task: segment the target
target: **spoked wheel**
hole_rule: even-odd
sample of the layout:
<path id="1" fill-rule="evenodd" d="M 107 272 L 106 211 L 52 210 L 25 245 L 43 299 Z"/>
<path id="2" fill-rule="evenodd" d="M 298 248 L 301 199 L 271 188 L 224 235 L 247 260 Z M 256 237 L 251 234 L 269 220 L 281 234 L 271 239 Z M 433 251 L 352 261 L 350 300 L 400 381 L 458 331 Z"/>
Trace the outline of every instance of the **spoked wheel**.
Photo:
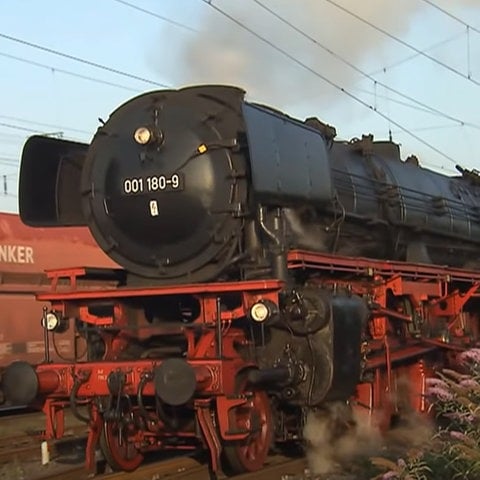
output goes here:
<path id="1" fill-rule="evenodd" d="M 265 392 L 257 391 L 248 393 L 249 397 L 247 403 L 231 410 L 231 422 L 232 428 L 242 431 L 248 430 L 250 433 L 244 440 L 240 441 L 230 442 L 224 445 L 223 451 L 224 469 L 225 473 L 232 474 L 255 471 L 262 468 L 266 460 L 270 447 L 272 439 L 272 422 L 269 398 Z"/>
<path id="2" fill-rule="evenodd" d="M 120 471 L 132 471 L 139 467 L 143 460 L 143 455 L 136 447 L 133 441 L 129 437 L 133 432 L 129 428 L 129 424 L 125 425 L 122 421 L 112 420 L 105 420 L 100 439 L 100 446 L 107 462 L 113 470 Z"/>

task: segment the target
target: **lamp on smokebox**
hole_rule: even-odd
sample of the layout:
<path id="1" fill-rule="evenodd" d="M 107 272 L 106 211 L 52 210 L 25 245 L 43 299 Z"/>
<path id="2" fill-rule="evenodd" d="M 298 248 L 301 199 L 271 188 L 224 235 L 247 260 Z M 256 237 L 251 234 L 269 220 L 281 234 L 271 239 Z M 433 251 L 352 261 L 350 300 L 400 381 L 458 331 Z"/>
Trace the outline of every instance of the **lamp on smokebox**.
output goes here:
<path id="1" fill-rule="evenodd" d="M 146 126 L 139 126 L 135 131 L 133 135 L 135 142 L 140 145 L 147 145 L 155 142 L 160 145 L 162 144 L 164 139 L 164 133 L 160 130 L 155 130 L 150 127 Z"/>

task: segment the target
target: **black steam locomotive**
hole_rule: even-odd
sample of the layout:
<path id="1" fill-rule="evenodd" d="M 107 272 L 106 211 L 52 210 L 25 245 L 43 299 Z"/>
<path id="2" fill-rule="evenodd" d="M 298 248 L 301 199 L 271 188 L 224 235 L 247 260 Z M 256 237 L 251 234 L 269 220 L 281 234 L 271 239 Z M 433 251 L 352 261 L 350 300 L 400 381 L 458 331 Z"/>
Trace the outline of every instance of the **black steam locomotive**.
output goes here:
<path id="1" fill-rule="evenodd" d="M 457 178 L 451 178 L 420 167 L 414 156 L 401 161 L 398 145 L 391 142 L 374 142 L 372 135 L 346 142 L 335 141 L 335 129 L 314 118 L 301 122 L 271 108 L 245 102 L 242 89 L 223 86 L 202 86 L 173 91 L 151 92 L 132 99 L 117 109 L 99 129 L 90 145 L 42 137 L 32 137 L 26 144 L 23 156 L 20 189 L 20 214 L 25 223 L 32 226 L 88 225 L 99 244 L 113 259 L 133 274 L 160 283 L 187 282 L 264 277 L 286 278 L 285 252 L 291 248 L 447 265 L 462 265 L 476 256 L 480 245 L 480 179 L 470 171 Z"/>
<path id="2" fill-rule="evenodd" d="M 101 248 L 126 270 L 111 274 L 120 281 L 117 289 L 93 291 L 56 289 L 39 297 L 53 305 L 41 318 L 46 334 L 46 362 L 36 367 L 15 363 L 5 373 L 4 392 L 11 400 L 28 403 L 43 400 L 52 426 L 57 410 L 69 403 L 74 411 L 79 396 L 90 405 L 90 437 L 87 464 L 91 469 L 98 441 L 113 467 L 130 471 L 139 465 L 146 450 L 208 447 L 214 471 L 225 458 L 227 470 L 237 472 L 261 469 L 271 444 L 301 439 L 306 412 L 333 401 L 360 406 L 371 416 L 377 408 L 389 416 L 407 406 L 395 400 L 401 377 L 409 377 L 408 406 L 417 410 L 425 410 L 424 389 L 430 361 L 443 346 L 456 341 L 457 349 L 478 339 L 478 303 L 475 299 L 480 274 L 464 269 L 476 261 L 480 250 L 480 181 L 475 171 L 462 170 L 458 177 L 447 177 L 421 167 L 414 156 L 401 161 L 398 144 L 374 141 L 371 135 L 347 142 L 335 141 L 335 129 L 313 117 L 302 122 L 270 108 L 245 101 L 242 89 L 225 86 L 199 86 L 179 90 L 153 91 L 126 102 L 99 128 L 90 145 L 37 136 L 28 139 L 22 157 L 19 197 L 21 219 L 30 226 L 88 225 Z M 73 329 L 87 344 L 86 356 L 62 365 L 48 362 L 48 337 Z M 18 375 L 25 377 L 25 388 L 17 386 Z"/>

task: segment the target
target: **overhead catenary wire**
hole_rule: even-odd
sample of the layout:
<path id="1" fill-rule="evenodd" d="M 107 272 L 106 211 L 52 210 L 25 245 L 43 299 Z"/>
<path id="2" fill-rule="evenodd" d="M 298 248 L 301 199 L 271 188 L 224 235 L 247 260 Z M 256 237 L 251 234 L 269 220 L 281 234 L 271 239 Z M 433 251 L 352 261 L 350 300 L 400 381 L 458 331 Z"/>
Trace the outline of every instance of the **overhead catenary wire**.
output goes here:
<path id="1" fill-rule="evenodd" d="M 57 137 L 65 138 L 66 137 L 73 141 L 79 141 L 79 140 L 70 136 L 65 136 L 63 131 L 45 132 L 45 129 L 35 129 L 21 126 L 5 122 L 0 122 L 0 126 L 30 133 L 39 134 L 46 136 Z"/>
<path id="2" fill-rule="evenodd" d="M 471 55 L 470 48 L 470 32 L 480 33 L 480 29 L 478 29 L 470 24 L 469 24 L 458 17 L 452 14 L 448 11 L 442 8 L 432 1 L 430 0 L 422 0 L 427 4 L 441 12 L 445 15 L 461 24 L 466 27 L 467 43 L 467 75 L 470 80 L 472 76 L 470 60 Z"/>
<path id="3" fill-rule="evenodd" d="M 16 117 L 17 116 L 0 115 L 1 119 L 7 120 L 34 125 L 37 125 L 45 127 L 58 129 L 66 131 L 65 130 L 78 133 L 82 133 L 90 135 L 92 132 L 85 130 L 75 128 L 42 122 Z"/>
<path id="4" fill-rule="evenodd" d="M 372 96 L 376 99 L 386 99 L 390 103 L 394 103 L 401 106 L 415 110 L 420 112 L 432 114 L 432 110 L 410 103 L 406 102 L 393 98 L 388 95 L 383 95 L 377 92 L 376 88 L 378 85 L 374 83 L 375 91 L 370 91 L 364 88 L 354 87 L 354 90 Z M 462 123 L 460 124 L 451 125 L 449 126 L 461 127 L 466 125 Z"/>
<path id="5" fill-rule="evenodd" d="M 16 37 L 2 33 L 0 33 L 0 38 L 1 38 L 42 51 L 77 62 L 128 78 L 136 80 L 149 84 L 165 88 L 169 88 L 169 85 L 136 75 L 105 65 L 67 53 L 48 47 Z"/>
<path id="6" fill-rule="evenodd" d="M 458 126 L 449 124 L 447 125 L 434 125 L 419 127 L 415 127 L 415 131 L 428 131 L 443 130 L 455 128 L 459 128 Z M 394 131 L 391 133 L 396 134 L 400 132 Z"/>
<path id="7" fill-rule="evenodd" d="M 324 0 L 333 6 L 356 19 L 357 20 L 367 25 L 391 39 L 422 56 L 449 71 L 473 83 L 478 86 L 480 86 L 480 82 L 476 80 L 469 75 L 463 73 L 459 70 L 445 63 L 421 50 L 384 29 L 378 26 L 339 4 L 333 0 Z"/>
<path id="8" fill-rule="evenodd" d="M 40 133 L 43 131 L 38 129 L 33 129 L 12 124 L 4 122 L 0 122 L 0 126 L 2 126 L 8 128 L 19 130 L 31 133 Z"/>
<path id="9" fill-rule="evenodd" d="M 268 45 L 279 53 L 304 69 L 322 80 L 335 89 L 341 92 L 356 102 L 367 108 L 397 127 L 422 144 L 454 164 L 459 163 L 443 151 L 437 148 L 398 122 L 394 120 L 368 103 L 306 64 L 301 61 L 296 57 L 277 45 L 272 41 L 261 35 L 236 18 L 229 14 L 213 3 L 213 0 L 201 0 L 207 5 L 238 26 L 251 34 L 261 41 Z"/>
<path id="10" fill-rule="evenodd" d="M 461 125 L 466 125 L 480 130 L 480 125 L 468 122 L 452 116 L 426 104 L 396 89 L 391 87 L 375 78 L 360 68 L 314 38 L 296 26 L 291 22 L 277 13 L 276 11 L 262 3 L 260 0 L 252 0 L 263 9 L 299 34 L 313 43 L 324 51 L 366 78 L 373 82 L 377 86 L 381 86 L 390 91 L 404 98 L 417 104 L 431 112 L 448 119 L 456 122 Z"/>
<path id="11" fill-rule="evenodd" d="M 0 175 L 1 175 L 6 178 L 14 178 L 18 176 L 18 172 L 13 172 L 9 173 L 0 173 Z"/>
<path id="12" fill-rule="evenodd" d="M 0 164 L 11 167 L 18 167 L 19 165 L 19 160 L 12 157 L 0 157 Z"/>
<path id="13" fill-rule="evenodd" d="M 190 26 L 159 14 L 150 10 L 148 10 L 137 5 L 131 3 L 124 0 L 111 0 L 117 3 L 122 4 L 136 10 L 156 18 L 172 25 L 191 32 L 198 33 L 198 30 Z"/>
<path id="14" fill-rule="evenodd" d="M 390 70 L 410 61 L 420 56 L 421 55 L 417 53 L 413 53 L 399 60 L 393 62 L 384 66 L 373 71 L 369 72 L 369 75 L 375 75 L 381 73 L 385 73 Z M 464 36 L 465 34 L 464 32 L 460 32 L 445 39 L 429 46 L 423 49 L 423 51 L 430 51 L 442 46 L 443 46 Z"/>
<path id="15" fill-rule="evenodd" d="M 0 154 L 0 160 L 6 161 L 17 162 L 18 164 L 18 157 L 14 156 L 10 156 L 14 154 L 3 152 L 1 153 Z"/>
<path id="16" fill-rule="evenodd" d="M 444 9 L 435 3 L 431 0 L 421 0 L 423 1 L 432 7 L 436 9 L 444 14 L 449 17 L 460 23 L 471 31 L 473 31 L 480 34 L 480 29 L 479 29 L 468 23 Z"/>
<path id="17" fill-rule="evenodd" d="M 6 131 L 0 130 L 0 137 L 2 137 L 3 138 L 2 143 L 5 141 L 15 141 L 19 139 L 23 140 L 26 137 L 23 135 L 21 135 L 13 133 L 8 132 L 8 134 Z"/>
<path id="18" fill-rule="evenodd" d="M 82 74 L 77 73 L 51 65 L 46 64 L 34 61 L 30 59 L 9 54 L 4 52 L 0 52 L 0 56 L 13 60 L 25 63 L 37 67 L 46 69 L 51 72 L 55 73 L 59 73 L 105 85 L 115 87 L 134 92 L 140 92 L 140 89 L 133 88 L 113 82 Z"/>

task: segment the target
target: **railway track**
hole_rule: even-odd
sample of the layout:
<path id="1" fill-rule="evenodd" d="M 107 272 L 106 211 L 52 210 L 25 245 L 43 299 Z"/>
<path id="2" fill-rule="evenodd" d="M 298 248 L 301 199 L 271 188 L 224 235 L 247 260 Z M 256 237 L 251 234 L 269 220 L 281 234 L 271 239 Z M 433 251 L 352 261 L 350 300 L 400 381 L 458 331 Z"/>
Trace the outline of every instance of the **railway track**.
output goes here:
<path id="1" fill-rule="evenodd" d="M 15 437 L 7 437 L 0 440 L 0 465 L 11 462 L 12 460 L 19 461 L 41 459 L 41 438 L 37 436 L 20 435 Z M 59 455 L 61 451 L 71 448 L 76 444 L 87 441 L 83 431 L 56 442 L 49 442 L 48 448 L 51 460 Z"/>
<path id="2" fill-rule="evenodd" d="M 0 437 L 0 466 L 13 461 L 21 462 L 25 460 L 39 459 L 41 456 L 41 444 L 42 442 L 41 429 L 37 428 L 36 421 L 39 414 L 29 414 L 14 417 L 19 426 L 14 431 L 12 426 L 5 428 Z M 71 427 L 67 429 L 66 434 L 61 440 L 48 442 L 50 458 L 56 457 L 63 451 L 67 450 L 76 443 L 82 443 L 86 438 L 86 426 L 79 424 Z M 7 419 L 2 419 L 2 423 Z"/>
<path id="3" fill-rule="evenodd" d="M 67 427 L 68 436 L 58 442 L 49 442 L 49 450 L 52 463 L 46 468 L 40 467 L 41 449 L 41 437 L 40 433 L 44 420 L 43 414 L 38 413 L 19 414 L 3 418 L 0 430 L 0 478 L 10 478 L 10 474 L 5 477 L 8 464 L 22 465 L 27 462 L 33 465 L 34 476 L 28 475 L 22 478 L 31 478 L 35 480 L 81 480 L 91 478 L 86 471 L 82 459 L 74 465 L 60 464 L 55 465 L 55 460 L 65 454 L 66 450 L 74 450 L 76 445 L 78 454 L 80 444 L 85 441 L 86 428 L 84 424 L 74 424 Z M 118 472 L 103 474 L 94 477 L 100 480 L 159 480 L 165 479 L 172 480 L 210 480 L 210 473 L 207 465 L 191 457 L 178 457 L 143 465 L 132 473 Z M 297 478 L 301 478 L 306 466 L 306 461 L 302 459 L 290 459 L 280 456 L 270 456 L 264 469 L 258 472 L 236 476 L 234 480 L 269 480 Z M 220 474 L 217 480 L 223 480 L 228 478 Z M 32 467 L 26 467 L 26 471 L 32 472 Z"/>
<path id="4" fill-rule="evenodd" d="M 31 436 L 27 434 L 22 434 L 20 435 L 4 437 L 0 439 L 0 464 L 6 463 L 10 461 L 14 458 L 18 460 L 22 460 L 34 456 L 38 449 L 38 456 L 40 453 L 40 447 L 41 441 L 38 436 Z"/>
<path id="5" fill-rule="evenodd" d="M 207 466 L 190 457 L 177 457 L 177 458 L 145 465 L 130 473 L 118 472 L 101 475 L 94 477 L 100 480 L 152 480 L 212 480 Z M 304 475 L 307 464 L 305 458 L 291 459 L 273 455 L 262 470 L 253 473 L 243 474 L 230 478 L 237 480 L 286 480 L 292 478 L 300 478 Z M 82 466 L 74 468 L 46 476 L 39 477 L 35 480 L 81 480 L 90 478 Z M 223 480 L 228 478 L 221 474 L 217 476 L 218 480 Z"/>

